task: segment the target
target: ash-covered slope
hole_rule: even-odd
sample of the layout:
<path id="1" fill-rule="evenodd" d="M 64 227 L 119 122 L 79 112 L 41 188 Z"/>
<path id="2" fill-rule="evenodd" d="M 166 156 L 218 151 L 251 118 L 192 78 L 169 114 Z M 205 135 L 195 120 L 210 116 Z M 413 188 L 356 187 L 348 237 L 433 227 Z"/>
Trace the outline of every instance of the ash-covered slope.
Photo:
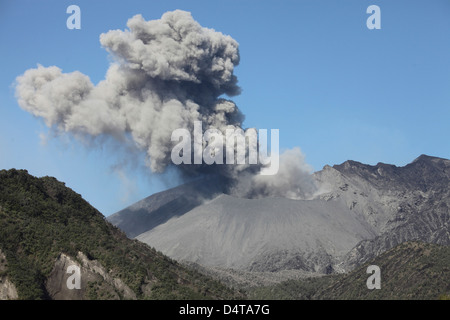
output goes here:
<path id="1" fill-rule="evenodd" d="M 119 228 L 126 233 L 128 237 L 133 238 L 157 226 L 166 222 L 174 217 L 180 216 L 207 201 L 215 197 L 223 192 L 224 184 L 217 180 L 219 178 L 205 178 L 199 180 L 184 184 L 166 191 L 160 192 L 152 195 L 108 217 L 108 221 Z"/>
<path id="2" fill-rule="evenodd" d="M 325 272 L 342 256 L 363 239 L 373 238 L 375 234 L 367 223 L 346 207 L 341 200 L 330 201 L 314 200 L 308 201 L 279 198 L 249 199 L 237 198 L 223 194 L 211 201 L 195 208 L 183 215 L 172 219 L 138 236 L 137 239 L 150 244 L 157 249 L 178 260 L 188 260 L 204 265 L 260 271 L 276 271 L 286 269 L 301 269 L 310 271 Z"/>
<path id="3" fill-rule="evenodd" d="M 214 196 L 220 191 L 218 187 L 212 188 L 215 180 L 209 180 L 209 186 L 198 192 L 192 186 L 183 186 L 154 195 L 108 218 L 114 224 L 126 231 L 129 236 L 134 236 L 176 259 L 193 261 L 208 266 L 215 266 L 257 271 L 273 271 L 287 269 L 297 269 L 328 273 L 334 271 L 343 272 L 348 271 L 402 242 L 413 240 L 442 244 L 450 244 L 449 225 L 450 189 L 450 160 L 422 155 L 410 164 L 401 167 L 380 163 L 374 166 L 348 161 L 333 167 L 328 166 L 313 175 L 320 190 L 313 200 L 293 200 L 280 198 L 244 199 L 224 195 Z M 210 201 L 193 201 L 195 193 L 202 194 L 206 190 L 212 190 L 209 194 Z"/>

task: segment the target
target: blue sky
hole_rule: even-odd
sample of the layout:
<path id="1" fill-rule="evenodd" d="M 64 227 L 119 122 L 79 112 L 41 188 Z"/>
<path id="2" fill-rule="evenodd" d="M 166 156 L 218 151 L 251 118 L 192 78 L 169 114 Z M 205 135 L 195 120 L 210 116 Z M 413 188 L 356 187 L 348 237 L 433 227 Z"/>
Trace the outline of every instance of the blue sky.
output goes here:
<path id="1" fill-rule="evenodd" d="M 14 79 L 26 70 L 40 64 L 47 66 L 56 65 L 66 72 L 77 70 L 89 76 L 94 84 L 103 79 L 110 62 L 107 52 L 100 46 L 99 35 L 112 29 L 125 29 L 127 20 L 139 12 L 146 19 L 158 19 L 166 11 L 177 9 L 189 11 L 200 24 L 231 36 L 240 43 L 241 63 L 234 71 L 243 90 L 241 95 L 233 98 L 246 117 L 245 126 L 280 130 L 280 148 L 300 147 L 315 170 L 319 170 L 326 164 L 338 164 L 350 159 L 370 164 L 381 162 L 404 166 L 422 153 L 450 159 L 450 2 L 446 0 L 420 1 L 398 1 L 360 0 L 330 1 L 321 0 L 297 1 L 232 0 L 226 1 L 80 1 L 10 1 L 0 0 L 1 70 L 0 77 L 0 169 L 17 168 L 26 169 L 35 176 L 53 175 L 81 195 L 104 214 L 109 215 L 144 197 L 177 184 L 173 177 L 153 175 L 144 167 L 145 155 L 121 171 L 113 169 L 123 159 L 100 144 L 96 149 L 88 149 L 69 136 L 53 138 L 43 121 L 20 109 L 14 95 Z M 76 3 L 81 9 L 81 30 L 66 29 L 66 7 Z M 370 30 L 366 27 L 367 7 L 374 4 L 381 8 L 381 30 Z"/>

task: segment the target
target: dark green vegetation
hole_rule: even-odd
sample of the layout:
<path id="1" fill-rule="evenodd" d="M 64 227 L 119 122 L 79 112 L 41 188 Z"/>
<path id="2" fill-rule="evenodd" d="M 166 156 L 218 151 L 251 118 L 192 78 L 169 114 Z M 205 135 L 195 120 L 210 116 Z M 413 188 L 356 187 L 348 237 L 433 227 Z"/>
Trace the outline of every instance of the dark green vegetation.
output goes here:
<path id="1" fill-rule="evenodd" d="M 59 253 L 64 253 L 74 258 L 80 250 L 89 258 L 97 260 L 116 277 L 120 279 L 133 290 L 138 299 L 218 299 L 243 298 L 240 294 L 235 293 L 218 282 L 183 267 L 145 244 L 128 239 L 125 234 L 105 220 L 103 215 L 94 208 L 79 195 L 54 178 L 49 177 L 37 178 L 30 175 L 24 170 L 0 170 L 0 248 L 6 256 L 7 266 L 6 274 L 18 289 L 19 299 L 50 299 L 44 283 L 51 272 Z M 103 291 L 100 283 L 90 283 L 85 298 L 108 298 L 111 294 Z M 151 282 L 151 290 L 143 292 L 143 285 Z"/>
<path id="2" fill-rule="evenodd" d="M 328 276 L 303 280 L 287 281 L 274 286 L 258 288 L 253 290 L 248 296 L 253 299 L 449 299 L 450 293 L 450 246 L 444 246 L 414 242 L 406 242 L 382 254 L 369 263 L 356 269 L 349 274 Z M 366 273 L 367 265 L 378 265 L 381 270 L 381 289 L 368 290 L 366 282 L 370 275 Z"/>

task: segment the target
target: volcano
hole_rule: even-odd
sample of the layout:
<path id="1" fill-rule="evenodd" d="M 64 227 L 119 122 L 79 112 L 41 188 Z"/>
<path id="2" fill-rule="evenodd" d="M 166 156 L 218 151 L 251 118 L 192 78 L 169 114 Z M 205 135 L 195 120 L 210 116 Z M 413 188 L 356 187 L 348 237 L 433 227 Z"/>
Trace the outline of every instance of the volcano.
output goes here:
<path id="1" fill-rule="evenodd" d="M 278 197 L 249 199 L 227 194 L 219 182 L 213 178 L 197 180 L 150 196 L 108 217 L 110 222 L 125 232 L 127 236 L 144 242 L 176 260 L 195 263 L 202 266 L 255 272 L 264 271 L 302 270 L 321 274 L 347 272 L 403 242 L 415 240 L 446 245 L 450 245 L 450 160 L 423 155 L 403 167 L 381 163 L 373 166 L 353 161 L 347 161 L 339 165 L 325 167 L 312 175 L 318 190 L 311 199 L 297 200 Z"/>

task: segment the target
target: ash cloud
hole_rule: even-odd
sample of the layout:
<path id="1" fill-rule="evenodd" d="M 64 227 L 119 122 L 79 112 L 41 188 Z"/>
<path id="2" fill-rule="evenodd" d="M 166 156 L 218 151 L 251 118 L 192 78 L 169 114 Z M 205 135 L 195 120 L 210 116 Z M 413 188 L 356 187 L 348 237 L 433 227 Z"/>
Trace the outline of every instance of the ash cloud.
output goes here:
<path id="1" fill-rule="evenodd" d="M 305 162 L 305 158 L 300 149 L 297 147 L 286 151 L 280 155 L 280 167 L 277 175 L 257 175 L 244 173 L 236 179 L 231 191 L 232 194 L 242 195 L 243 197 L 250 198 L 275 197 L 283 197 L 293 199 L 311 199 L 317 189 L 314 181 L 311 176 L 312 168 Z"/>
<path id="2" fill-rule="evenodd" d="M 131 140 L 136 148 L 146 152 L 150 171 L 161 174 L 172 164 L 170 155 L 174 144 L 171 140 L 171 133 L 178 128 L 186 128 L 192 131 L 194 121 L 202 121 L 205 130 L 211 127 L 221 130 L 241 128 L 244 116 L 232 100 L 221 98 L 225 95 L 231 97 L 241 92 L 233 68 L 239 64 L 238 43 L 231 37 L 204 27 L 194 20 L 189 12 L 178 10 L 164 14 L 161 19 L 147 21 L 139 14 L 128 20 L 127 30 L 113 30 L 100 35 L 100 44 L 114 57 L 104 79 L 94 86 L 88 76 L 78 72 L 64 73 L 57 66 L 31 68 L 16 79 L 16 95 L 20 107 L 45 121 L 46 125 L 60 133 L 70 133 L 78 137 L 111 137 L 124 144 Z M 265 196 L 281 196 L 299 198 L 312 190 L 309 169 L 304 163 L 300 150 L 293 150 L 281 156 L 279 175 L 260 177 L 255 166 L 211 165 L 186 165 L 177 167 L 182 175 L 193 176 L 204 174 L 216 174 L 226 178 L 235 193 L 250 197 Z"/>

